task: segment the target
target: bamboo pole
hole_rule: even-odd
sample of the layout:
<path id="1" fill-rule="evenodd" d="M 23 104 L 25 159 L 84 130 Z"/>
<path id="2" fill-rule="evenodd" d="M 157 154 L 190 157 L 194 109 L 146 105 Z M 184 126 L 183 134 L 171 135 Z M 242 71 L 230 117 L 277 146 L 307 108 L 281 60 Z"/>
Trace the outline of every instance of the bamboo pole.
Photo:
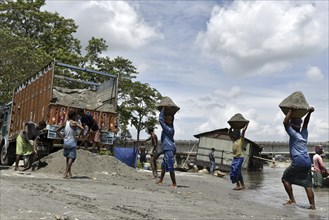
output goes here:
<path id="1" fill-rule="evenodd" d="M 268 159 L 256 156 L 253 156 L 253 158 L 255 158 L 267 161 L 275 163 L 285 163 L 287 162 L 282 162 Z"/>

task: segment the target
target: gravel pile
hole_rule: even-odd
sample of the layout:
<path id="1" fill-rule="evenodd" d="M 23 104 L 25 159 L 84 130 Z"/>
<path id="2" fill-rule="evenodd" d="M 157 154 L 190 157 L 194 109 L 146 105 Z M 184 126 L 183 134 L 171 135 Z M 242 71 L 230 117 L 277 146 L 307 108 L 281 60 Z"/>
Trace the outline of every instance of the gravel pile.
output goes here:
<path id="1" fill-rule="evenodd" d="M 242 129 L 249 121 L 244 118 L 242 114 L 238 113 L 231 117 L 231 118 L 228 122 L 232 128 L 238 129 Z"/>
<path id="2" fill-rule="evenodd" d="M 167 115 L 171 115 L 171 116 L 175 115 L 178 110 L 180 110 L 180 108 L 174 103 L 170 97 L 164 96 L 160 102 L 156 105 L 158 110 L 161 111 L 163 107 L 166 107 L 165 112 L 164 114 Z"/>
<path id="3" fill-rule="evenodd" d="M 279 105 L 279 106 L 285 115 L 286 115 L 290 108 L 294 109 L 294 111 L 292 117 L 293 118 L 300 118 L 304 116 L 308 111 L 309 105 L 306 100 L 303 93 L 300 91 L 296 91 L 284 99 Z"/>

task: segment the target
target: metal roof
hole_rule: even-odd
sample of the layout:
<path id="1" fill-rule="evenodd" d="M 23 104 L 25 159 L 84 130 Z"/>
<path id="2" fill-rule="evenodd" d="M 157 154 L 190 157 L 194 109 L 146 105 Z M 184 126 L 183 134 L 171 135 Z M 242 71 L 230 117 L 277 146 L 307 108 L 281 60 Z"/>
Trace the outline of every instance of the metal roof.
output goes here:
<path id="1" fill-rule="evenodd" d="M 212 136 L 213 138 L 224 139 L 223 136 L 224 134 L 227 138 L 229 135 L 228 136 L 229 129 L 227 128 L 221 128 L 223 129 L 218 129 L 201 133 L 194 135 L 194 137 L 199 138 L 205 136 Z M 260 145 L 256 143 L 245 137 L 246 140 L 256 146 L 262 149 L 263 149 L 263 146 Z M 227 139 L 226 137 L 225 139 Z"/>

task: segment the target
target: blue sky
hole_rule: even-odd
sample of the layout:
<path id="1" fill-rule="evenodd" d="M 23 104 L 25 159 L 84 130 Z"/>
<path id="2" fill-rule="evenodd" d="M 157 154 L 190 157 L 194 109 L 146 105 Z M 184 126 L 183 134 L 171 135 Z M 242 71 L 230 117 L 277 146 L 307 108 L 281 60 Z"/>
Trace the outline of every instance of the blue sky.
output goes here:
<path id="1" fill-rule="evenodd" d="M 329 141 L 328 90 L 328 1 L 59 1 L 47 0 L 44 10 L 58 13 L 66 18 L 73 18 L 79 27 L 76 35 L 85 47 L 90 37 L 101 37 L 107 41 L 109 49 L 104 55 L 114 58 L 120 56 L 131 60 L 139 72 L 137 80 L 149 84 L 165 96 L 169 96 L 181 109 L 175 117 L 176 140 L 194 140 L 193 135 L 211 130 L 228 127 L 227 121 L 236 113 L 240 113 L 250 122 L 246 135 L 249 139 L 256 141 L 288 141 L 282 122 L 284 115 L 278 106 L 283 99 L 296 91 L 302 91 L 309 105 L 315 108 L 309 124 L 309 141 Z M 158 128 L 155 133 L 160 134 L 162 128 Z M 146 138 L 147 134 L 143 132 L 142 138 Z"/>

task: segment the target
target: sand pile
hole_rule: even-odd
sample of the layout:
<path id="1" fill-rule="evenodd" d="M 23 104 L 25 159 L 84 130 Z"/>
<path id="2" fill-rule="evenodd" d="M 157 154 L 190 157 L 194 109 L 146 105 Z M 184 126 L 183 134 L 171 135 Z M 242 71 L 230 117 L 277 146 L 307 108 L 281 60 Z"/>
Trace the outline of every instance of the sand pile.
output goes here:
<path id="1" fill-rule="evenodd" d="M 279 105 L 279 106 L 285 115 L 287 114 L 290 108 L 294 109 L 293 114 L 291 117 L 294 118 L 301 118 L 306 115 L 308 111 L 309 105 L 306 100 L 302 92 L 300 91 L 296 91 L 283 100 Z"/>
<path id="2" fill-rule="evenodd" d="M 231 127 L 237 129 L 242 129 L 249 121 L 244 118 L 242 114 L 238 113 L 231 117 L 231 118 L 228 122 Z"/>
<path id="3" fill-rule="evenodd" d="M 77 158 L 73 164 L 72 169 L 72 176 L 95 178 L 99 179 L 101 175 L 104 178 L 123 177 L 127 177 L 135 179 L 143 179 L 147 178 L 143 173 L 139 173 L 135 169 L 128 166 L 112 156 L 104 155 L 97 155 L 90 152 L 90 151 L 79 149 L 77 152 Z M 38 169 L 37 172 L 41 172 L 51 174 L 63 174 L 66 167 L 66 159 L 63 155 L 63 150 L 60 150 L 41 159 L 42 162 L 46 162 L 47 165 Z"/>

